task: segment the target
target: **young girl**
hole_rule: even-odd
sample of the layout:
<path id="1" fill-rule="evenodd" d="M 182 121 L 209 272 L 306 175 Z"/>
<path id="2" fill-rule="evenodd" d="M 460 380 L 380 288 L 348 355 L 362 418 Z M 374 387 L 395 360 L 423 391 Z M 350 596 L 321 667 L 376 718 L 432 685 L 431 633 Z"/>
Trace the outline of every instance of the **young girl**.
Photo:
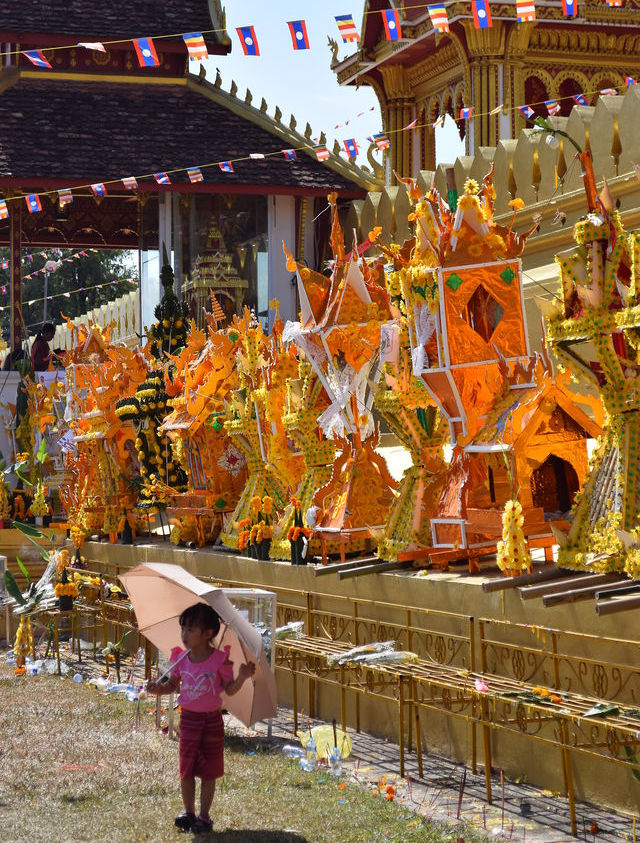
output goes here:
<path id="1" fill-rule="evenodd" d="M 208 604 L 196 603 L 185 610 L 179 618 L 182 642 L 189 653 L 174 668 L 169 679 L 160 682 L 149 681 L 146 688 L 150 693 L 159 694 L 172 693 L 179 689 L 178 703 L 181 707 L 179 749 L 181 787 L 184 811 L 175 818 L 175 824 L 180 830 L 201 833 L 211 831 L 212 823 L 209 814 L 215 791 L 215 781 L 224 775 L 224 728 L 221 713 L 221 691 L 228 696 L 235 694 L 255 671 L 255 664 L 249 663 L 240 665 L 237 678 L 233 679 L 233 664 L 229 659 L 229 646 L 221 650 L 213 649 L 213 640 L 220 630 L 220 617 Z M 195 815 L 195 777 L 201 778 L 200 815 Z M 171 661 L 175 662 L 185 650 L 177 646 L 171 653 Z"/>

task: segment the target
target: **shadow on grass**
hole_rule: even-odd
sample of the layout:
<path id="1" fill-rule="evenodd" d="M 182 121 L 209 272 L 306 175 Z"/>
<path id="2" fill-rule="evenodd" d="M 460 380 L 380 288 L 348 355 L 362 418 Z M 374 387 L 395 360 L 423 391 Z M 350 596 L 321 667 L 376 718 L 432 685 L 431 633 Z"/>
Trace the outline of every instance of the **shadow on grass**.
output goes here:
<path id="1" fill-rule="evenodd" d="M 196 840 L 200 843 L 210 842 L 214 843 L 308 843 L 307 838 L 302 836 L 295 832 L 283 831 L 253 830 L 243 829 L 239 830 L 214 831 L 205 835 L 197 835 Z"/>

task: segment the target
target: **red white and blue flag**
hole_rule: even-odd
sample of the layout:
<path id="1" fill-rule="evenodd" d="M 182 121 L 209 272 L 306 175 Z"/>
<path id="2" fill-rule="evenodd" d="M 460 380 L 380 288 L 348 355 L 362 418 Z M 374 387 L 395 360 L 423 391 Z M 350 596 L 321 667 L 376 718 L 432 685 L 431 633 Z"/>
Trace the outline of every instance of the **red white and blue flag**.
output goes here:
<path id="1" fill-rule="evenodd" d="M 427 7 L 433 27 L 436 32 L 444 33 L 449 32 L 450 28 L 447 13 L 444 4 L 439 4 L 435 5 L 430 5 Z"/>
<path id="2" fill-rule="evenodd" d="M 357 29 L 352 15 L 350 14 L 345 15 L 335 16 L 335 18 L 343 43 L 356 42 L 360 42 L 360 36 Z"/>
<path id="3" fill-rule="evenodd" d="M 528 105 L 519 106 L 519 110 L 525 118 L 527 121 L 534 115 L 535 111 Z"/>
<path id="4" fill-rule="evenodd" d="M 91 189 L 95 196 L 98 198 L 104 197 L 107 193 L 106 186 L 102 183 L 96 183 L 91 185 Z"/>
<path id="5" fill-rule="evenodd" d="M 400 22 L 400 18 L 398 10 L 395 9 L 381 10 L 386 37 L 388 41 L 396 41 L 402 39 L 402 32 Z"/>
<path id="6" fill-rule="evenodd" d="M 5 295 L 6 295 L 7 291 L 7 289 L 6 285 L 3 285 L 2 288 L 2 294 Z"/>
<path id="7" fill-rule="evenodd" d="M 136 190 L 138 186 L 137 181 L 135 177 L 126 177 L 121 179 L 126 190 Z"/>
<path id="8" fill-rule="evenodd" d="M 305 50 L 309 49 L 309 42 L 305 20 L 299 20 L 297 21 L 289 21 L 288 24 L 294 50 Z"/>
<path id="9" fill-rule="evenodd" d="M 196 32 L 191 33 L 187 33 L 182 36 L 189 54 L 189 59 L 194 61 L 205 60 L 209 58 L 208 52 L 202 33 Z"/>
<path id="10" fill-rule="evenodd" d="M 480 29 L 492 27 L 492 19 L 489 4 L 486 0 L 472 0 L 472 11 L 475 29 Z"/>
<path id="11" fill-rule="evenodd" d="M 233 165 L 231 161 L 226 161 L 224 162 L 219 162 L 219 167 L 222 172 L 229 173 L 233 173 L 234 169 Z"/>
<path id="12" fill-rule="evenodd" d="M 633 77 L 629 76 L 625 76 L 625 83 L 628 88 L 632 85 L 636 84 L 636 79 Z"/>
<path id="13" fill-rule="evenodd" d="M 189 177 L 191 183 L 196 183 L 203 182 L 204 178 L 200 168 L 196 167 L 191 168 L 188 167 L 186 171 Z"/>
<path id="14" fill-rule="evenodd" d="M 140 38 L 138 39 L 134 39 L 133 42 L 137 55 L 140 67 L 154 67 L 160 64 L 158 56 L 152 38 Z"/>
<path id="15" fill-rule="evenodd" d="M 73 202 L 73 195 L 71 189 L 62 189 L 58 191 L 58 198 L 59 204 L 61 208 Z"/>
<path id="16" fill-rule="evenodd" d="M 460 110 L 460 118 L 458 118 L 462 120 L 471 119 L 473 112 L 473 107 L 462 107 Z"/>
<path id="17" fill-rule="evenodd" d="M 236 30 L 245 56 L 259 56 L 260 53 L 254 27 L 252 26 L 247 26 L 243 27 L 237 27 Z"/>
<path id="18" fill-rule="evenodd" d="M 589 104 L 588 100 L 587 100 L 583 94 L 577 94 L 572 96 L 572 98 L 576 103 L 577 104 L 583 106 L 588 106 Z"/>
<path id="19" fill-rule="evenodd" d="M 545 101 L 545 103 L 549 116 L 554 116 L 560 112 L 561 108 L 560 104 L 554 98 L 549 100 Z"/>
<path id="20" fill-rule="evenodd" d="M 282 153 L 287 160 L 293 161 L 297 160 L 297 156 L 295 150 L 293 149 L 285 149 L 281 151 L 283 152 Z"/>
<path id="21" fill-rule="evenodd" d="M 606 0 L 606 5 L 609 7 L 622 7 L 622 4 L 623 6 L 622 0 Z"/>
<path id="22" fill-rule="evenodd" d="M 518 22 L 528 22 L 535 21 L 536 19 L 534 0 L 516 0 L 517 18 Z"/>
<path id="23" fill-rule="evenodd" d="M 574 17 L 577 13 L 577 0 L 562 0 L 563 13 L 565 17 Z"/>
<path id="24" fill-rule="evenodd" d="M 6 201 L 2 198 L 0 201 L 0 219 L 6 219 L 9 215 L 9 213 Z M 4 269 L 8 267 L 3 266 Z"/>
<path id="25" fill-rule="evenodd" d="M 329 159 L 330 153 L 326 146 L 322 145 L 317 145 L 319 146 L 314 147 L 314 150 L 317 160 L 321 161 L 325 161 Z"/>
<path id="26" fill-rule="evenodd" d="M 38 213 L 42 210 L 41 201 L 38 194 L 33 194 L 25 196 L 25 200 L 30 214 Z"/>
<path id="27" fill-rule="evenodd" d="M 5 259 L 3 259 L 2 262 L 2 269 L 6 270 L 7 268 L 8 270 L 8 261 Z M 2 200 L 3 202 L 5 201 L 3 200 Z M 6 206 L 6 203 L 5 204 Z"/>
<path id="28" fill-rule="evenodd" d="M 349 158 L 353 158 L 357 157 L 358 153 L 358 146 L 355 139 L 346 139 L 342 142 Z"/>
<path id="29" fill-rule="evenodd" d="M 166 172 L 159 172 L 154 174 L 154 178 L 158 184 L 162 185 L 166 185 L 171 184 L 171 180 Z"/>
<path id="30" fill-rule="evenodd" d="M 23 51 L 23 53 L 30 62 L 37 67 L 49 69 L 52 69 L 51 65 L 44 55 L 41 50 L 32 50 L 28 51 Z"/>

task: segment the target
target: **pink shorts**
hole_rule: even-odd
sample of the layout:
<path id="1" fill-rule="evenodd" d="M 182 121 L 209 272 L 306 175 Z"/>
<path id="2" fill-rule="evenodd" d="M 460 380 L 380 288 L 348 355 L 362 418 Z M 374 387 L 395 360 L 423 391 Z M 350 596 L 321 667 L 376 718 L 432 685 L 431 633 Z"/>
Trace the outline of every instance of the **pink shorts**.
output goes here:
<path id="1" fill-rule="evenodd" d="M 180 719 L 179 758 L 180 779 L 196 777 L 206 780 L 213 780 L 224 776 L 224 725 L 220 710 L 213 712 L 195 712 L 182 709 Z"/>

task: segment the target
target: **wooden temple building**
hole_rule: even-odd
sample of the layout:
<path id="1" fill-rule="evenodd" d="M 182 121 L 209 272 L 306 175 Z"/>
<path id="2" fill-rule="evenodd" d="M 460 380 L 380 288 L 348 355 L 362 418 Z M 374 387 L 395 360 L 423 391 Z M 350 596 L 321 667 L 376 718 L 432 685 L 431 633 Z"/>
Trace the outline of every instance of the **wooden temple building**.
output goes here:
<path id="1" fill-rule="evenodd" d="M 44 6 L 34 0 L 22 0 L 3 10 L 0 22 L 1 69 L 0 74 L 0 195 L 6 200 L 10 216 L 0 221 L 0 245 L 11 245 L 11 347 L 20 346 L 21 249 L 50 246 L 151 251 L 165 247 L 172 257 L 178 289 L 188 281 L 214 222 L 231 257 L 221 264 L 234 267 L 233 288 L 226 291 L 223 278 L 217 279 L 216 296 L 237 306 L 249 305 L 266 315 L 270 298 L 278 297 L 283 318 L 296 318 L 296 289 L 285 268 L 279 243 L 286 239 L 311 266 L 322 262 L 324 217 L 315 224 L 312 220 L 325 205 L 327 192 L 336 190 L 342 200 L 362 197 L 377 184 L 373 173 L 332 155 L 326 164 L 316 160 L 311 126 L 297 133 L 295 117 L 285 126 L 279 108 L 269 117 L 265 100 L 255 108 L 250 90 L 240 99 L 235 83 L 225 92 L 220 75 L 209 83 L 203 66 L 189 59 L 181 32 L 202 32 L 210 56 L 223 58 L 232 49 L 219 0 L 188 0 L 176 5 L 143 0 L 134 4 L 97 5 L 89 0 L 52 0 Z M 160 294 L 159 279 L 145 277 L 146 262 L 141 260 L 141 324 L 149 325 Z M 160 64 L 140 68 L 132 38 L 153 37 Z M 23 53 L 40 49 L 52 68 L 34 66 Z M 42 211 L 30 214 L 24 196 L 38 194 Z M 187 167 L 199 167 L 205 179 L 192 185 L 186 171 Z M 58 190 L 73 189 L 73 202 L 60 206 Z M 106 42 L 105 52 L 78 46 L 79 42 Z M 121 179 L 135 176 L 138 189 L 127 190 Z M 97 199 L 90 187 L 102 183 L 107 193 Z M 222 172 L 220 161 L 236 161 L 233 172 Z M 170 183 L 156 183 L 155 173 L 167 173 Z M 281 150 L 296 149 L 296 160 L 287 160 Z M 263 159 L 249 159 L 256 152 L 268 156 Z"/>

